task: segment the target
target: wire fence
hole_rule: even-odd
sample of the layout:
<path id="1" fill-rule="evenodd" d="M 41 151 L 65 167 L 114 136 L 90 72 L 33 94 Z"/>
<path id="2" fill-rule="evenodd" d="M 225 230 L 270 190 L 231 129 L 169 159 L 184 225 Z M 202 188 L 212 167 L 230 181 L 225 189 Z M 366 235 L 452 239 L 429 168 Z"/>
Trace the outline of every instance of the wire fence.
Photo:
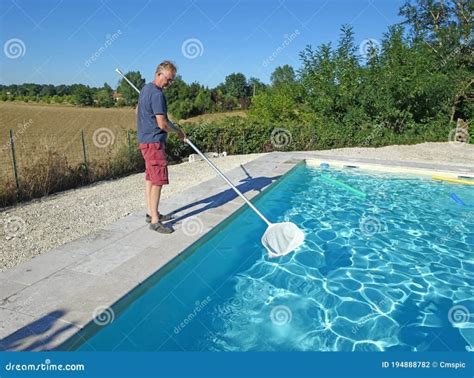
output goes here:
<path id="1" fill-rule="evenodd" d="M 1 137 L 0 152 L 0 182 L 14 182 L 18 190 L 21 184 L 22 173 L 27 169 L 34 169 L 35 165 L 46 161 L 49 155 L 53 154 L 62 158 L 71 167 L 83 164 L 87 167 L 91 162 L 102 161 L 112 158 L 121 149 L 128 149 L 131 157 L 133 150 L 137 148 L 134 136 L 131 130 L 112 130 L 108 128 L 100 128 L 93 130 L 85 130 L 81 129 L 63 136 L 58 134 L 50 135 L 42 133 L 37 135 L 30 133 L 22 135 L 20 130 L 10 129 L 7 135 Z"/>

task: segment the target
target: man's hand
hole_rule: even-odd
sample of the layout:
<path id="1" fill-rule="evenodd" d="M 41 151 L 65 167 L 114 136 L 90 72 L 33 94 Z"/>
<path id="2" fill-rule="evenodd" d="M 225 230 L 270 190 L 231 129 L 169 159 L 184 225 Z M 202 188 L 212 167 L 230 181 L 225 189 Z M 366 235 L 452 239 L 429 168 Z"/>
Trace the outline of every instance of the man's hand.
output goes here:
<path id="1" fill-rule="evenodd" d="M 179 126 L 180 125 L 175 125 L 173 122 L 169 121 L 169 124 L 171 124 L 172 129 L 175 131 L 178 136 L 180 140 L 184 142 L 185 137 L 186 139 L 186 134 L 183 132 Z"/>
<path id="2" fill-rule="evenodd" d="M 177 133 L 179 138 L 183 143 L 186 137 L 186 134 L 181 130 L 180 129 Z"/>
<path id="3" fill-rule="evenodd" d="M 186 139 L 186 134 L 180 129 L 176 126 L 163 115 L 159 114 L 160 115 L 156 115 L 156 117 L 157 123 L 159 128 L 168 132 L 171 131 L 177 133 L 177 134 L 180 139 L 180 140 L 184 142 L 185 137 Z"/>

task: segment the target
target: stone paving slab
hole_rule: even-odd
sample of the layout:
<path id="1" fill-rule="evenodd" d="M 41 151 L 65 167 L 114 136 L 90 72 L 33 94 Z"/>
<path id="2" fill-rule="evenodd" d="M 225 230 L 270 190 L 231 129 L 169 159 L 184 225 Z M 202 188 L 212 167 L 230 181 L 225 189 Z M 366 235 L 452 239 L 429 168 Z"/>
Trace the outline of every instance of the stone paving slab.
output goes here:
<path id="1" fill-rule="evenodd" d="M 36 320 L 31 316 L 0 308 L 0 318 L 6 319 L 0 323 L 0 351 L 41 351 L 53 349 L 57 344 L 65 341 L 81 329 L 72 324 L 57 318 L 63 314 L 59 311 L 52 312 L 51 314 Z M 10 333 L 10 329 L 18 329 L 14 333 Z"/>
<path id="2" fill-rule="evenodd" d="M 19 292 L 28 286 L 29 285 L 25 285 L 6 279 L 0 279 L 0 298 L 6 298 L 15 293 Z"/>
<path id="3" fill-rule="evenodd" d="M 371 159 L 355 157 L 333 156 L 329 156 L 316 153 L 307 152 L 292 152 L 291 154 L 296 157 L 299 156 L 304 156 L 305 159 L 312 159 L 310 158 L 329 161 L 345 161 L 357 163 L 378 164 L 388 166 L 425 169 L 437 171 L 441 171 L 465 173 L 472 175 L 474 174 L 474 168 L 472 167 L 452 164 L 427 163 L 417 162 L 401 161 L 377 159 Z"/>

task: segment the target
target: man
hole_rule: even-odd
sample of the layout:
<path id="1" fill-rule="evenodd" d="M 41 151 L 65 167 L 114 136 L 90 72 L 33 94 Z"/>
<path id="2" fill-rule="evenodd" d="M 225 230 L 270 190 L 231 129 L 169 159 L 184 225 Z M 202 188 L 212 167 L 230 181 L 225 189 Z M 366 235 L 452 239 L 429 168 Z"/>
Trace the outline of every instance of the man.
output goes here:
<path id="1" fill-rule="evenodd" d="M 168 215 L 161 215 L 158 210 L 162 186 L 169 184 L 165 147 L 168 132 L 172 131 L 177 133 L 180 139 L 184 141 L 185 135 L 181 130 L 175 128 L 167 116 L 167 105 L 163 90 L 171 84 L 176 76 L 177 68 L 171 61 L 163 61 L 156 69 L 154 80 L 143 87 L 139 96 L 137 110 L 137 135 L 139 146 L 145 162 L 145 194 L 148 210 L 145 221 L 150 224 L 150 229 L 160 233 L 169 234 L 173 232 L 172 228 L 164 226 L 162 222 L 172 218 Z"/>

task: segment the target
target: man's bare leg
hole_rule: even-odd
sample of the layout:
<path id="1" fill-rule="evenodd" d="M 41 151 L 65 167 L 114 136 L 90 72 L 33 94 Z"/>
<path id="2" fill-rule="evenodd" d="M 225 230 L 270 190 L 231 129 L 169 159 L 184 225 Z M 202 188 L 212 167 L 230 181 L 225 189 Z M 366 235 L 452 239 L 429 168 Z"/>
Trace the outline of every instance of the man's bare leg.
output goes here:
<path id="1" fill-rule="evenodd" d="M 150 181 L 151 189 L 150 187 L 149 204 L 149 208 L 150 214 L 152 218 L 151 223 L 156 223 L 159 221 L 158 208 L 159 203 L 160 199 L 162 185 L 158 186 L 153 185 L 152 186 Z"/>
<path id="2" fill-rule="evenodd" d="M 146 185 L 145 186 L 145 197 L 147 208 L 147 214 L 151 215 L 152 208 L 150 200 L 151 200 L 151 191 L 152 185 L 151 181 L 145 180 Z"/>

